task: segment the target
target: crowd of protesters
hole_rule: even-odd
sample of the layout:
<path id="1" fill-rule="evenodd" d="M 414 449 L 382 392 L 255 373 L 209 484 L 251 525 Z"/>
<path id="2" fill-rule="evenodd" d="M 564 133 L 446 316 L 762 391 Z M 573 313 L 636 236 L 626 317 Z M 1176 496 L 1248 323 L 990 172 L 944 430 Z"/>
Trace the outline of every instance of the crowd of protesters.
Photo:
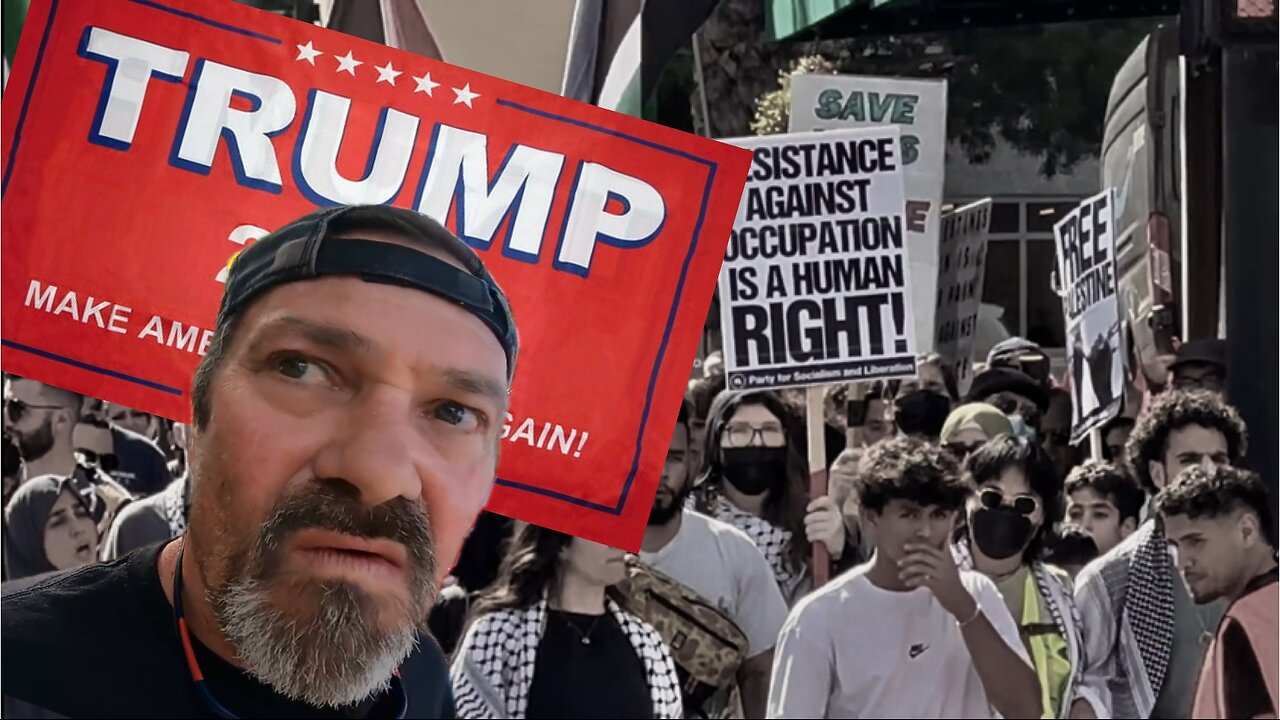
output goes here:
<path id="1" fill-rule="evenodd" d="M 484 512 L 476 524 L 428 620 L 431 632 L 449 658 L 458 717 L 999 717 L 1092 718 L 1277 717 L 1277 604 L 1275 518 L 1267 492 L 1257 475 L 1236 467 L 1248 448 L 1245 424 L 1221 396 L 1226 369 L 1221 340 L 1185 343 L 1164 387 L 1102 429 L 1101 459 L 1089 459 L 1088 443 L 1070 443 L 1074 393 L 1053 378 L 1047 354 L 1017 337 L 995 347 L 964 395 L 943 357 L 921 356 L 914 379 L 832 387 L 826 395 L 828 494 L 810 498 L 802 395 L 786 391 L 728 392 L 718 352 L 709 357 L 682 404 L 640 553 L 635 555 Z M 7 589 L 179 536 L 188 526 L 187 427 L 12 375 L 4 381 L 4 577 Z M 819 555 L 831 564 L 816 574 Z"/>

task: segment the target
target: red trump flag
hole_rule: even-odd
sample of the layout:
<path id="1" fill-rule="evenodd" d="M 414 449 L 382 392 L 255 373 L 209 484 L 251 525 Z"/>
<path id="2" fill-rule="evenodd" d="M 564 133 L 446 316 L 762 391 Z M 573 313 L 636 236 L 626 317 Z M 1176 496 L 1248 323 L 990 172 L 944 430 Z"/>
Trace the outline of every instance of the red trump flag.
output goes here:
<path id="1" fill-rule="evenodd" d="M 319 206 L 360 203 L 393 204 L 433 215 L 476 250 L 510 297 L 523 345 L 490 510 L 632 550 L 639 544 L 751 159 L 750 152 L 241 5 L 211 0 L 36 0 L 31 5 L 3 105 L 3 370 L 179 420 L 189 418 L 191 376 L 211 337 L 229 258 L 267 232 Z"/>

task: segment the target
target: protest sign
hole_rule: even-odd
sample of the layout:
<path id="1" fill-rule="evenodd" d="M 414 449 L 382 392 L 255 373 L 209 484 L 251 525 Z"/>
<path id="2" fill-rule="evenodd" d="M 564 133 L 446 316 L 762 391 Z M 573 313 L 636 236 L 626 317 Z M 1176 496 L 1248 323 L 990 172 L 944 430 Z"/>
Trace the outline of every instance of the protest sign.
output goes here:
<path id="1" fill-rule="evenodd" d="M 894 125 L 901 129 L 901 155 L 904 174 L 908 247 L 907 253 L 912 275 L 916 282 L 910 294 L 919 353 L 934 351 L 934 279 L 938 274 L 940 214 L 944 187 L 947 95 L 947 81 L 843 75 L 803 74 L 791 79 L 790 131 L 794 132 Z"/>
<path id="2" fill-rule="evenodd" d="M 740 390 L 793 387 L 915 374 L 909 267 L 906 261 L 902 179 L 896 126 L 730 140 L 753 151 L 754 159 L 722 268 L 719 287 L 727 387 Z"/>
<path id="3" fill-rule="evenodd" d="M 751 156 L 736 148 L 235 3 L 209 0 L 38 0 L 32 4 L 3 108 L 3 369 L 177 420 L 189 417 L 191 375 L 210 340 L 229 258 L 245 244 L 319 206 L 363 203 L 399 205 L 435 216 L 474 248 L 510 296 L 523 346 L 502 436 L 501 461 L 490 510 L 633 550 L 639 545 Z"/>
<path id="4" fill-rule="evenodd" d="M 1054 226 L 1057 264 L 1064 309 L 1070 379 L 1074 396 L 1071 442 L 1076 443 L 1117 415 L 1122 408 L 1125 367 L 1115 265 L 1114 192 L 1109 189 L 1086 200 Z"/>
<path id="5" fill-rule="evenodd" d="M 960 394 L 965 396 L 972 380 L 972 353 L 984 283 L 986 248 L 991 212 L 991 199 L 986 199 L 946 213 L 942 216 L 941 225 L 934 345 L 934 351 L 948 359 L 954 369 Z"/>

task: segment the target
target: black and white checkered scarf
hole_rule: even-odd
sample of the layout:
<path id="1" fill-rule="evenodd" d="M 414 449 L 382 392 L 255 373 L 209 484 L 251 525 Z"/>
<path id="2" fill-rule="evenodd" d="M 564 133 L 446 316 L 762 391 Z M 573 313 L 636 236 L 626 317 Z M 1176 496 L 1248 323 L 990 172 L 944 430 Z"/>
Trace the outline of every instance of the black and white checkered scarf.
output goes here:
<path id="1" fill-rule="evenodd" d="M 804 578 L 804 568 L 794 568 L 790 560 L 789 552 L 792 535 L 791 531 L 776 526 L 766 520 L 751 514 L 736 507 L 720 494 L 714 494 L 711 504 L 711 513 L 714 518 L 731 525 L 744 532 L 756 545 L 765 557 L 773 571 L 778 585 L 782 589 L 784 597 L 791 597 L 796 587 Z"/>
<path id="2" fill-rule="evenodd" d="M 526 716 L 529 692 L 533 682 L 538 648 L 547 624 L 547 604 L 544 600 L 530 608 L 501 610 L 481 616 L 472 623 L 455 654 L 451 672 L 457 717 L 483 720 L 502 718 L 521 720 Z M 643 620 L 622 610 L 611 600 L 606 600 L 608 611 L 612 613 L 644 665 L 655 717 L 661 720 L 674 720 L 683 716 L 682 701 L 675 667 L 658 633 Z"/>
<path id="3" fill-rule="evenodd" d="M 1175 625 L 1173 580 L 1172 575 L 1173 570 L 1165 535 L 1157 523 L 1152 523 L 1148 537 L 1136 547 L 1130 561 L 1128 586 L 1124 603 L 1124 610 L 1136 641 L 1153 697 L 1158 697 L 1163 686 L 1169 658 L 1172 651 Z"/>
<path id="4" fill-rule="evenodd" d="M 169 526 L 171 537 L 176 537 L 186 532 L 188 524 L 187 511 L 188 481 L 183 477 L 172 482 L 161 492 L 160 505 L 161 512 Z"/>
<path id="5" fill-rule="evenodd" d="M 1031 564 L 1029 569 L 1039 594 L 1044 600 L 1059 634 L 1069 645 L 1074 656 L 1083 652 L 1082 622 L 1078 608 L 1074 603 L 1072 590 L 1067 582 L 1052 573 L 1044 563 L 1036 561 Z M 952 544 L 952 554 L 961 570 L 974 571 L 972 556 L 966 541 Z M 1072 672 L 1071 691 L 1067 695 L 1068 701 L 1083 679 L 1083 663 L 1077 656 Z M 1022 618 L 1014 617 L 1015 623 L 1021 625 Z"/>

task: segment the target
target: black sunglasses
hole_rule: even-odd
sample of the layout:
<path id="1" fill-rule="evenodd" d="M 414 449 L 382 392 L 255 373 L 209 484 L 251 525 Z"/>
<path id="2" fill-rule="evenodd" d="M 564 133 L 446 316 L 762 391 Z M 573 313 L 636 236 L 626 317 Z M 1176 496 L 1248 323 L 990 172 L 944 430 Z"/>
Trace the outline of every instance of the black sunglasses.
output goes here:
<path id="1" fill-rule="evenodd" d="M 973 453 L 980 449 L 985 443 L 984 441 L 974 441 L 969 443 L 957 442 L 944 443 L 943 448 L 957 459 L 962 460 L 968 455 Z"/>
<path id="2" fill-rule="evenodd" d="M 36 409 L 61 409 L 62 406 L 56 405 L 33 405 L 16 398 L 9 398 L 4 400 L 4 407 L 6 415 L 9 421 L 14 424 L 19 423 L 29 410 Z"/>
<path id="3" fill-rule="evenodd" d="M 1039 502 L 1034 496 L 1026 495 L 1017 495 L 1012 498 L 1012 509 L 1020 515 L 1029 516 L 1033 514 L 1039 506 Z M 1005 496 L 1001 491 L 993 488 L 985 488 L 979 492 L 979 500 L 983 507 L 989 509 L 997 509 L 1004 506 Z"/>
<path id="4" fill-rule="evenodd" d="M 118 457 L 114 454 L 99 454 L 93 451 L 84 449 L 77 450 L 85 464 L 96 467 L 109 474 L 114 472 L 119 468 Z"/>

